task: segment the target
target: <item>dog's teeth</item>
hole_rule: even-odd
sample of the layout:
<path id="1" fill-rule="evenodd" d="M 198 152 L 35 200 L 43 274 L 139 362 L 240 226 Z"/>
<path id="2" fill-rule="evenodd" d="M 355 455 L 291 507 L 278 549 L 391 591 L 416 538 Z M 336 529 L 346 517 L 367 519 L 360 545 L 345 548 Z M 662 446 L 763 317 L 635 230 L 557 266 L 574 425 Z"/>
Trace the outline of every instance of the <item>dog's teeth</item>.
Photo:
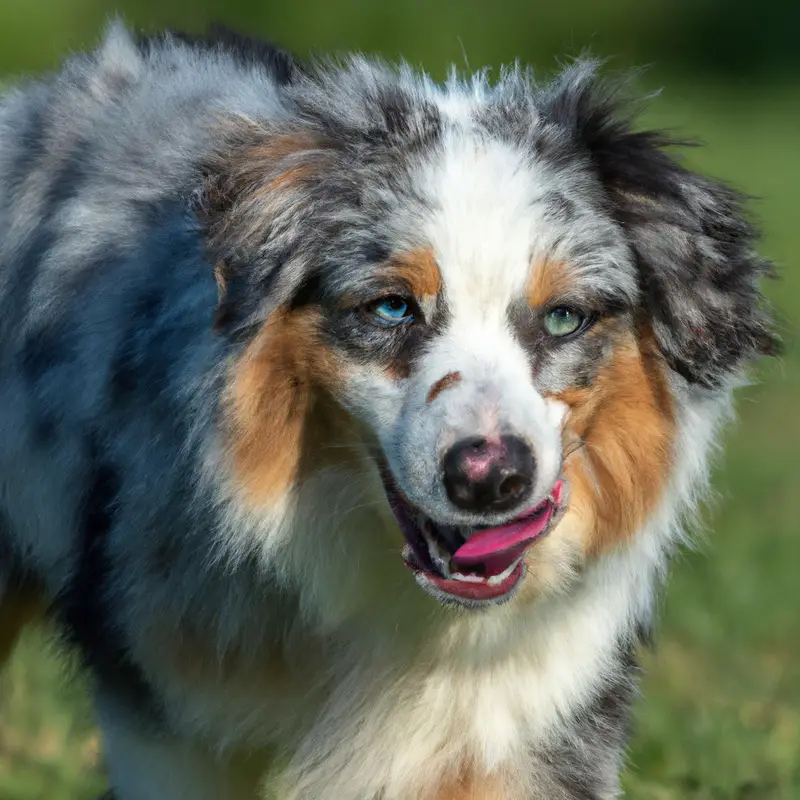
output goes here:
<path id="1" fill-rule="evenodd" d="M 489 577 L 486 582 L 491 586 L 495 586 L 501 583 L 510 576 L 520 563 L 522 559 L 521 557 L 514 562 L 502 573 Z"/>
<path id="2" fill-rule="evenodd" d="M 497 575 L 492 576 L 488 578 L 472 573 L 467 574 L 456 572 L 452 573 L 451 578 L 458 581 L 474 583 L 483 583 L 491 586 L 495 586 L 506 580 L 514 571 L 523 559 L 520 557 L 503 572 Z"/>
<path id="3" fill-rule="evenodd" d="M 476 583 L 485 583 L 487 582 L 485 578 L 476 574 L 465 574 L 455 572 L 457 573 L 452 573 L 451 578 L 458 581 Z"/>

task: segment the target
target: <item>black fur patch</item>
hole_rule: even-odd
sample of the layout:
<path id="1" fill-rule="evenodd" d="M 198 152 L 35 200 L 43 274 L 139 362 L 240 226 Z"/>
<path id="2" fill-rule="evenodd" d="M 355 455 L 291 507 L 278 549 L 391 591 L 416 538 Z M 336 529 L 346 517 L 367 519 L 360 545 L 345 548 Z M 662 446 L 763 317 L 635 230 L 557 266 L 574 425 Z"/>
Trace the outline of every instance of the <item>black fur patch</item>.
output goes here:
<path id="1" fill-rule="evenodd" d="M 10 533 L 11 527 L 7 514 L 1 507 L 0 510 L 0 563 L 9 563 L 11 554 L 11 537 Z"/>
<path id="2" fill-rule="evenodd" d="M 141 295 L 134 299 L 131 310 L 131 325 L 122 337 L 111 366 L 110 387 L 112 402 L 120 404 L 133 397 L 142 390 L 152 398 L 157 397 L 163 388 L 163 370 L 157 369 L 151 360 L 154 353 L 159 353 L 158 349 L 147 346 L 147 341 L 152 335 L 152 331 L 157 328 L 158 319 L 162 311 L 164 299 L 159 287 L 148 287 Z"/>
<path id="3" fill-rule="evenodd" d="M 65 331 L 54 328 L 44 328 L 31 333 L 25 340 L 20 357 L 20 365 L 22 373 L 28 383 L 34 386 L 38 383 L 51 371 L 72 361 L 75 355 L 74 347 Z"/>
<path id="4" fill-rule="evenodd" d="M 51 380 L 53 373 L 70 365 L 76 356 L 74 345 L 64 331 L 56 328 L 43 329 L 30 333 L 24 342 L 20 355 L 20 370 L 29 385 L 31 401 L 27 409 L 32 442 L 35 446 L 45 449 L 52 447 L 57 440 L 62 419 L 59 406 L 53 403 L 53 398 L 55 382 Z"/>
<path id="5" fill-rule="evenodd" d="M 0 507 L 0 599 L 1 601 L 5 590 L 16 585 L 20 578 L 21 570 L 16 550 L 13 543 L 10 521 L 5 511 Z"/>
<path id="6" fill-rule="evenodd" d="M 232 334 L 234 340 L 241 341 L 249 339 L 259 327 L 258 323 L 253 324 L 251 320 L 264 298 L 269 297 L 284 267 L 292 258 L 292 251 L 287 248 L 277 247 L 263 259 L 262 267 L 256 275 L 250 266 L 238 261 L 218 264 L 219 273 L 223 283 L 213 321 L 214 329 L 220 332 Z M 289 307 L 296 308 L 308 302 L 308 288 L 314 280 L 313 276 L 303 276 L 299 285 L 293 288 L 293 294 L 288 303 Z"/>
<path id="7" fill-rule="evenodd" d="M 369 323 L 359 310 L 333 321 L 332 343 L 348 353 L 350 358 L 365 364 L 378 364 L 389 370 L 398 377 L 408 377 L 412 370 L 414 362 L 423 354 L 426 343 L 433 337 L 434 329 L 423 323 L 414 322 L 394 328 L 385 328 Z"/>
<path id="8" fill-rule="evenodd" d="M 89 436 L 87 442 L 87 454 L 91 467 L 91 475 L 82 505 L 83 515 L 80 521 L 81 548 L 76 568 L 67 588 L 57 599 L 55 605 L 56 612 L 65 629 L 69 641 L 79 649 L 85 664 L 101 687 L 129 705 L 138 714 L 158 718 L 158 705 L 152 690 L 141 670 L 131 661 L 110 610 L 108 594 L 111 569 L 108 552 L 108 538 L 113 527 L 122 479 L 118 469 L 103 457 L 101 445 L 95 436 Z"/>
<path id="9" fill-rule="evenodd" d="M 196 48 L 220 51 L 228 55 L 245 67 L 259 66 L 266 67 L 277 84 L 286 85 L 293 80 L 300 67 L 294 56 L 270 42 L 236 32 L 220 24 L 212 24 L 204 35 L 195 35 L 177 31 L 169 32 L 172 37 Z"/>
<path id="10" fill-rule="evenodd" d="M 428 148 L 436 142 L 441 134 L 441 116 L 438 108 L 429 103 L 420 104 L 418 99 L 413 100 L 403 91 L 396 87 L 384 89 L 378 97 L 378 104 L 383 116 L 383 123 L 378 138 L 385 138 L 387 142 L 394 142 L 403 146 L 407 153 L 414 150 Z"/>
<path id="11" fill-rule="evenodd" d="M 78 191 L 83 174 L 82 162 L 79 153 L 84 142 L 76 142 L 70 155 L 60 163 L 55 175 L 46 175 L 47 185 L 41 210 L 41 219 L 29 237 L 19 244 L 16 255 L 21 266 L 17 271 L 17 279 L 5 302 L 0 320 L 0 338 L 12 339 L 17 328 L 23 324 L 30 310 L 30 299 L 41 261 L 51 250 L 57 239 L 53 219 L 64 203 Z M 32 440 L 36 446 L 47 449 L 55 443 L 58 433 L 59 421 L 51 403 L 43 396 L 47 392 L 40 384 L 49 372 L 71 362 L 75 355 L 69 332 L 55 327 L 48 327 L 29 332 L 18 355 L 21 373 L 29 384 L 35 401 L 29 409 Z M 25 132 L 23 155 L 15 165 L 15 173 L 20 174 L 18 179 L 11 178 L 9 194 L 13 197 L 15 179 L 18 191 L 47 152 L 43 132 L 48 129 L 43 113 L 32 112 L 30 122 L 32 127 L 39 126 L 41 130 Z"/>
<path id="12" fill-rule="evenodd" d="M 388 243 L 372 238 L 361 245 L 361 257 L 366 264 L 379 265 L 388 261 L 391 255 L 391 248 Z"/>

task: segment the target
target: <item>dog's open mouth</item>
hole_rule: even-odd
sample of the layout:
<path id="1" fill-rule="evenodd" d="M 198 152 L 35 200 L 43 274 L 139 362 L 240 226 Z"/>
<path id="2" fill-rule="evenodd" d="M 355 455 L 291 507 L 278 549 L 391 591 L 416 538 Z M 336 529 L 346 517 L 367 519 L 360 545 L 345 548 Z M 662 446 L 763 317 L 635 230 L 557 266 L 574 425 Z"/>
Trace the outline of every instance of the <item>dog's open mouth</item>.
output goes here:
<path id="1" fill-rule="evenodd" d="M 421 586 L 442 601 L 471 606 L 507 601 L 522 582 L 525 568 L 523 558 L 527 549 L 548 532 L 562 505 L 564 490 L 564 482 L 558 481 L 545 499 L 507 523 L 493 527 L 472 527 L 437 524 L 409 503 L 390 481 L 386 481 L 387 496 L 406 541 L 403 553 L 406 563 L 414 572 L 418 582 Z"/>

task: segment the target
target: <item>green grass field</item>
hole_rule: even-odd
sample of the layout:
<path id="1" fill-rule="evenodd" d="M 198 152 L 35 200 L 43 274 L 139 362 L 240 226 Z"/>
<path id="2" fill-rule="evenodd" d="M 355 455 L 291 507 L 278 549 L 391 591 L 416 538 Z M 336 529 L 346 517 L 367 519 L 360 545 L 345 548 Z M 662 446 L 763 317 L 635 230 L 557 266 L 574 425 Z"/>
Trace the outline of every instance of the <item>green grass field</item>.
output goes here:
<path id="1" fill-rule="evenodd" d="M 716 475 L 717 503 L 707 515 L 707 531 L 696 551 L 680 557 L 670 581 L 656 651 L 645 655 L 646 672 L 626 781 L 629 796 L 641 800 L 789 800 L 800 797 L 800 423 L 800 354 L 790 338 L 800 314 L 800 271 L 794 263 L 800 244 L 800 107 L 795 89 L 760 91 L 683 84 L 670 86 L 648 115 L 649 121 L 701 137 L 708 147 L 690 153 L 689 162 L 762 198 L 755 206 L 766 231 L 764 251 L 777 261 L 783 280 L 766 288 L 782 316 L 787 342 L 786 356 L 761 370 L 758 383 L 739 394 L 740 422 L 729 432 L 726 456 Z M 0 799 L 5 800 L 89 800 L 103 787 L 100 748 L 79 681 L 62 679 L 71 674 L 34 633 L 26 638 L 0 684 Z"/>

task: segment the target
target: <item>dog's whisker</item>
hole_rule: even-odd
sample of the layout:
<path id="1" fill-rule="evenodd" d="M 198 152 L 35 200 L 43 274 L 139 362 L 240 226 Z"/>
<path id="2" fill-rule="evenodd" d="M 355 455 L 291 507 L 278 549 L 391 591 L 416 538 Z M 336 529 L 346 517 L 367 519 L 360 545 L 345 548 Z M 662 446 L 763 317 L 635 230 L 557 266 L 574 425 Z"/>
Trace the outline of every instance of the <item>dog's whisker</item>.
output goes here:
<path id="1" fill-rule="evenodd" d="M 587 447 L 587 443 L 584 439 L 580 439 L 570 443 L 570 445 L 565 449 L 563 457 L 565 461 L 573 455 L 583 449 Z"/>

